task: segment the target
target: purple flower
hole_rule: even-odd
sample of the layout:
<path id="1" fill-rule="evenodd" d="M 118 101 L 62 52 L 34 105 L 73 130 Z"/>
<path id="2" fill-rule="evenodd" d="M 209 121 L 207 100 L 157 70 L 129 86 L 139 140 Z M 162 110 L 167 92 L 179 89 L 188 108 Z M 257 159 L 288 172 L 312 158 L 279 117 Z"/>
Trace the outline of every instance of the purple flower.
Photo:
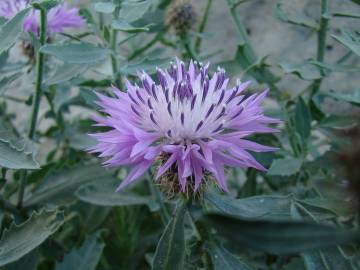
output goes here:
<path id="1" fill-rule="evenodd" d="M 225 179 L 224 170 L 225 166 L 245 168 L 252 167 L 262 171 L 266 169 L 250 155 L 248 151 L 259 152 L 275 151 L 275 148 L 261 145 L 244 138 L 255 133 L 271 133 L 279 131 L 266 125 L 280 122 L 264 115 L 261 104 L 268 91 L 247 96 L 241 94 L 250 82 L 240 83 L 239 80 L 234 88 L 228 88 L 229 79 L 225 75 L 225 70 L 219 69 L 210 79 L 208 73 L 209 64 L 204 66 L 191 61 L 187 70 L 184 63 L 177 59 L 168 70 L 157 69 L 157 77 L 160 84 L 155 83 L 149 75 L 143 72 L 139 75 L 141 86 L 126 81 L 127 92 L 125 93 L 113 88 L 113 92 L 117 97 L 109 97 L 98 94 L 99 99 L 98 103 L 107 117 L 95 117 L 98 126 L 109 127 L 109 131 L 90 135 L 97 139 L 98 144 L 89 150 L 93 153 L 99 153 L 100 157 L 107 158 L 104 164 L 108 166 L 133 165 L 132 169 L 125 180 L 120 185 L 118 190 L 133 182 L 146 172 L 159 157 L 166 157 L 157 171 L 157 179 L 169 170 L 175 170 L 183 193 L 192 182 L 194 191 L 198 189 L 205 175 L 211 173 L 223 190 L 228 191 Z"/>
<path id="2" fill-rule="evenodd" d="M 47 15 L 48 29 L 48 34 L 61 32 L 68 28 L 74 28 L 83 27 L 85 24 L 85 20 L 78 14 L 79 10 L 78 8 L 69 8 L 67 4 L 63 2 L 49 11 Z M 14 16 L 20 11 L 30 6 L 31 0 L 0 0 L 0 16 L 10 19 Z M 33 9 L 25 19 L 23 29 L 24 27 L 24 31 L 30 31 L 34 33 L 38 34 L 39 30 L 39 11 Z"/>

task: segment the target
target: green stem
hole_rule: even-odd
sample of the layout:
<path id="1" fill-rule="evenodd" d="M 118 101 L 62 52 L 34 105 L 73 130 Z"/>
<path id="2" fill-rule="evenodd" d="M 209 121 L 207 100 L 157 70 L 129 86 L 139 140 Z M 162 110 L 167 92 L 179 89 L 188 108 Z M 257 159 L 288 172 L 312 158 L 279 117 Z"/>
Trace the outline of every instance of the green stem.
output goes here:
<path id="1" fill-rule="evenodd" d="M 44 66 L 44 54 L 38 51 L 37 53 L 36 70 L 36 77 L 35 96 L 32 114 L 31 120 L 31 124 L 29 134 L 29 139 L 33 140 L 34 139 L 38 115 L 42 92 L 42 86 Z M 46 11 L 44 10 L 40 10 L 40 44 L 41 46 L 45 45 L 46 41 L 47 30 L 47 26 Z"/>
<path id="2" fill-rule="evenodd" d="M 44 67 L 44 55 L 39 51 L 37 52 L 36 71 L 36 76 L 35 95 L 32 114 L 31 119 L 31 124 L 28 136 L 30 140 L 34 139 L 36 128 L 39 109 L 42 93 L 42 86 Z M 45 45 L 47 37 L 47 17 L 46 10 L 40 8 L 40 44 L 41 46 Z M 27 173 L 26 171 L 22 171 L 21 175 L 19 193 L 17 206 L 20 210 L 22 207 L 23 200 L 26 183 Z"/>
<path id="3" fill-rule="evenodd" d="M 122 83 L 120 74 L 118 68 L 118 63 L 116 55 L 117 55 L 117 48 L 116 50 L 117 44 L 117 30 L 112 30 L 110 45 L 112 50 L 111 61 L 113 73 L 115 84 L 118 88 L 120 88 L 122 87 Z"/>
<path id="4" fill-rule="evenodd" d="M 212 0 L 208 0 L 205 9 L 204 14 L 202 18 L 201 22 L 198 29 L 198 33 L 203 33 L 207 22 L 210 9 L 213 1 Z M 202 39 L 201 37 L 197 37 L 197 38 L 195 42 L 195 50 L 198 54 L 199 53 L 201 45 Z"/>
<path id="5" fill-rule="evenodd" d="M 326 46 L 326 39 L 328 27 L 329 18 L 328 13 L 328 0 L 321 0 L 321 12 L 320 25 L 318 33 L 317 54 L 317 61 L 322 63 L 324 61 Z M 321 78 L 320 78 L 316 80 L 315 79 L 310 96 L 310 100 L 319 90 L 323 79 Z M 325 73 L 323 69 L 321 69 L 321 75 L 325 75 Z"/>

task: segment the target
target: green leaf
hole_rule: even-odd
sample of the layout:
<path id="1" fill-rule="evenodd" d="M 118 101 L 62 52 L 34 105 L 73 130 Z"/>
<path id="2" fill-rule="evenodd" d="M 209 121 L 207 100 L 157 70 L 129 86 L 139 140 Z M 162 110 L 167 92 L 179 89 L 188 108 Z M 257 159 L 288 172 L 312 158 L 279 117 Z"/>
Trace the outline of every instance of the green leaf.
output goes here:
<path id="1" fill-rule="evenodd" d="M 112 22 L 112 29 L 117 30 L 130 33 L 147 32 L 150 30 L 149 27 L 150 25 L 145 26 L 141 27 L 134 26 L 125 21 L 121 20 L 117 20 Z"/>
<path id="2" fill-rule="evenodd" d="M 0 123 L 0 166 L 11 169 L 37 169 L 41 167 L 35 159 L 36 151 L 31 142 L 27 140 L 20 138 L 16 137 L 6 126 Z"/>
<path id="3" fill-rule="evenodd" d="M 211 258 L 212 264 L 214 270 L 249 270 L 254 269 L 248 265 L 240 260 L 240 259 L 232 254 L 221 245 L 217 243 L 213 242 L 206 244 L 206 249 L 209 254 Z"/>
<path id="4" fill-rule="evenodd" d="M 97 164 L 89 164 L 85 165 L 79 165 L 73 168 L 65 169 L 51 173 L 44 177 L 43 181 L 39 185 L 25 200 L 24 204 L 26 207 L 35 205 L 48 203 L 58 205 L 67 204 L 75 199 L 75 191 L 83 184 L 93 181 L 104 181 L 109 178 L 112 172 L 103 168 Z"/>
<path id="5" fill-rule="evenodd" d="M 299 221 L 295 222 L 291 221 L 255 221 L 243 220 L 228 216 L 217 214 L 209 214 L 206 220 L 215 227 L 217 233 L 230 240 L 232 244 L 236 244 L 240 246 L 246 246 L 258 250 L 275 254 L 289 254 L 333 246 L 337 244 L 343 244 L 353 242 L 359 240 L 359 235 L 353 232 L 324 225 L 303 222 Z"/>
<path id="6" fill-rule="evenodd" d="M 155 270 L 180 270 L 184 269 L 185 251 L 184 221 L 186 210 L 185 205 L 180 202 L 177 207 L 174 215 L 169 222 L 166 227 L 163 233 L 157 246 L 156 251 L 154 257 L 152 269 Z"/>
<path id="7" fill-rule="evenodd" d="M 213 193 L 208 193 L 208 192 L 204 194 L 205 210 L 209 212 L 214 212 L 214 211 L 238 217 L 239 218 L 252 220 L 261 219 L 273 220 L 288 219 L 290 218 L 290 206 L 292 198 L 291 196 L 269 196 L 267 195 L 255 196 L 242 199 L 235 199 L 228 196 L 223 196 Z"/>
<path id="8" fill-rule="evenodd" d="M 116 179 L 108 179 L 111 181 L 107 181 L 95 182 L 86 184 L 82 186 L 77 190 L 76 195 L 80 200 L 91 204 L 103 206 L 116 206 L 139 205 L 149 204 L 152 201 L 150 196 L 141 196 L 127 192 L 115 192 L 116 189 L 120 182 Z"/>
<path id="9" fill-rule="evenodd" d="M 1 26 L 0 31 L 0 54 L 12 47 L 13 45 L 17 40 L 23 28 L 23 22 L 28 13 L 30 9 L 26 8 L 26 9 L 22 10 L 11 19 Z"/>
<path id="10" fill-rule="evenodd" d="M 62 224 L 64 220 L 63 212 L 48 212 L 44 211 L 39 214 L 35 213 L 24 223 L 18 226 L 13 224 L 10 229 L 5 231 L 0 242 L 0 266 L 10 263 L 19 259 L 34 249 L 47 239 L 50 236 L 57 231 Z"/>
<path id="11" fill-rule="evenodd" d="M 354 53 L 359 56 L 360 56 L 360 38 L 359 36 L 355 36 L 355 34 L 350 32 L 351 31 L 343 30 L 342 29 L 341 35 L 336 35 L 332 34 L 331 36 L 336 40 L 345 46 L 349 49 Z"/>
<path id="12" fill-rule="evenodd" d="M 310 18 L 302 15 L 291 16 L 287 15 L 283 9 L 283 1 L 281 0 L 276 3 L 276 5 L 274 9 L 274 13 L 277 18 L 284 22 L 309 28 L 316 30 L 318 29 L 318 24 Z"/>
<path id="13" fill-rule="evenodd" d="M 105 60 L 108 56 L 110 52 L 109 50 L 104 48 L 98 47 L 88 43 L 69 43 L 64 45 L 54 44 L 46 45 L 40 48 L 40 52 L 46 54 L 53 56 L 65 62 L 75 64 L 93 64 Z"/>
<path id="14" fill-rule="evenodd" d="M 36 248 L 18 260 L 6 265 L 6 266 L 3 267 L 4 270 L 20 270 L 24 269 L 29 270 L 36 270 L 39 262 L 40 257 L 40 253 L 39 248 Z"/>
<path id="15" fill-rule="evenodd" d="M 87 65 L 73 64 L 66 63 L 57 67 L 57 68 L 54 74 L 50 77 L 46 79 L 44 83 L 47 85 L 53 85 L 68 81 L 74 78 L 79 76 L 79 75 L 84 73 L 88 68 L 88 66 Z"/>
<path id="16" fill-rule="evenodd" d="M 123 20 L 127 21 L 128 22 L 132 22 L 137 20 L 141 18 L 149 9 L 152 4 L 152 0 L 136 1 L 129 1 L 129 0 L 123 2 L 119 13 L 119 17 Z"/>
<path id="17" fill-rule="evenodd" d="M 275 159 L 271 165 L 267 173 L 269 175 L 285 176 L 289 176 L 293 175 L 298 172 L 299 172 L 303 162 L 302 159 L 287 157 L 288 158 L 280 159 Z"/>
<path id="18" fill-rule="evenodd" d="M 290 73 L 295 75 L 302 79 L 311 81 L 313 80 L 322 78 L 322 77 L 321 73 L 318 67 L 314 65 L 309 62 L 304 62 L 299 64 L 295 64 L 286 62 L 283 62 L 279 64 L 279 65 L 285 73 Z"/>
<path id="19" fill-rule="evenodd" d="M 305 142 L 309 138 L 311 131 L 311 123 L 312 119 L 311 118 L 311 114 L 310 110 L 301 97 L 299 97 L 296 103 L 294 120 L 295 122 L 295 128 L 297 132 Z"/>
<path id="20" fill-rule="evenodd" d="M 116 5 L 110 2 L 98 2 L 94 4 L 94 9 L 95 11 L 100 13 L 111 14 L 115 11 Z"/>
<path id="21" fill-rule="evenodd" d="M 87 238 L 79 249 L 72 250 L 69 254 L 65 255 L 64 260 L 56 265 L 56 270 L 68 270 L 72 269 L 81 270 L 95 270 L 97 265 L 99 261 L 105 245 L 101 239 L 99 234 L 93 234 Z"/>

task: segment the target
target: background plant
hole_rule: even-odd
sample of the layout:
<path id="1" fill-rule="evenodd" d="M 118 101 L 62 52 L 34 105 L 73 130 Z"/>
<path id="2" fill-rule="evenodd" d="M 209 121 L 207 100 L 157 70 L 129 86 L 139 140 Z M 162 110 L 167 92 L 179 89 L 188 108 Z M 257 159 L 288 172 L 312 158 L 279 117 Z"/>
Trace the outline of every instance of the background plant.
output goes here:
<path id="1" fill-rule="evenodd" d="M 95 90 L 111 96 L 110 85 L 123 89 L 124 77 L 134 80 L 139 69 L 154 74 L 157 66 L 165 68 L 176 55 L 187 61 L 191 59 L 204 62 L 214 59 L 217 53 L 203 54 L 203 40 L 216 38 L 205 32 L 213 0 L 204 1 L 204 9 L 196 9 L 191 1 L 133 0 L 93 1 L 79 11 L 88 23 L 81 31 L 60 33 L 50 39 L 46 37 L 46 15 L 60 2 L 53 0 L 35 1 L 8 21 L 2 18 L 0 32 L 0 165 L 1 169 L 0 190 L 1 223 L 0 266 L 4 269 L 258 269 L 359 269 L 358 254 L 358 163 L 357 108 L 360 104 L 359 89 L 354 89 L 346 94 L 326 88 L 325 83 L 339 73 L 359 75 L 360 34 L 332 23 L 336 19 L 359 19 L 360 13 L 332 11 L 329 0 L 315 1 L 319 10 L 317 18 L 298 12 L 294 15 L 286 10 L 285 1 L 277 1 L 273 13 L 279 20 L 302 28 L 310 35 L 316 35 L 315 54 L 295 63 L 284 59 L 279 63 L 272 63 L 255 50 L 239 11 L 248 1 L 223 0 L 223 7 L 228 9 L 238 33 L 237 51 L 232 59 L 221 59 L 220 63 L 232 77 L 255 80 L 252 93 L 269 86 L 268 114 L 283 120 L 282 132 L 278 134 L 255 136 L 254 140 L 280 148 L 280 151 L 256 156 L 270 171 L 260 172 L 250 169 L 230 169 L 226 172 L 231 193 L 225 194 L 210 187 L 200 198 L 192 200 L 166 198 L 154 183 L 151 170 L 137 186 L 119 193 L 113 191 L 126 174 L 127 168 L 109 170 L 102 168 L 99 160 L 83 151 L 95 143 L 86 133 L 95 131 L 90 116 L 98 111 Z M 40 35 L 22 32 L 23 20 L 32 9 L 40 10 Z M 24 41 L 35 53 L 14 62 L 9 55 Z M 336 49 L 346 51 L 342 57 L 332 62 L 327 60 L 326 47 L 330 40 L 338 43 Z M 281 83 L 291 75 L 303 80 L 304 89 L 296 92 Z M 325 106 L 330 99 L 336 107 L 348 104 L 348 115 L 340 116 Z M 26 89 L 21 97 L 14 96 L 11 90 L 23 81 Z M 21 111 L 12 109 L 19 104 L 25 104 L 28 109 Z M 25 115 L 26 125 L 18 124 Z M 354 8 L 360 2 L 353 0 Z"/>

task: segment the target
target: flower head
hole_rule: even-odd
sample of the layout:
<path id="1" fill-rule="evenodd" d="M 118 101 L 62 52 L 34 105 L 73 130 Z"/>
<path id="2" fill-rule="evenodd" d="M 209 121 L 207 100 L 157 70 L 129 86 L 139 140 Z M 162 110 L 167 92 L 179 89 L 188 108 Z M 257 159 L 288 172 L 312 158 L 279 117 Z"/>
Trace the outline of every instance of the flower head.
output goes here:
<path id="1" fill-rule="evenodd" d="M 48 34 L 60 32 L 67 28 L 76 28 L 81 27 L 85 25 L 85 21 L 78 13 L 78 8 L 71 8 L 64 2 L 49 10 L 47 16 L 48 30 Z M 9 19 L 16 15 L 20 11 L 30 6 L 32 0 L 0 0 L 0 16 Z M 39 30 L 39 10 L 34 10 L 24 19 L 24 31 L 30 31 L 34 33 L 38 34 Z"/>
<path id="2" fill-rule="evenodd" d="M 125 180 L 120 184 L 119 189 L 123 188 L 137 179 L 152 166 L 155 161 L 162 160 L 156 174 L 157 179 L 170 171 L 174 172 L 182 192 L 190 188 L 197 191 L 205 175 L 212 175 L 220 187 L 224 190 L 228 190 L 225 179 L 224 167 L 228 166 L 245 168 L 252 167 L 261 170 L 266 169 L 250 155 L 248 151 L 261 152 L 272 151 L 276 148 L 261 145 L 244 138 L 255 133 L 270 133 L 278 131 L 266 125 L 280 121 L 264 115 L 261 103 L 268 91 L 246 97 L 241 93 L 250 84 L 238 81 L 235 87 L 228 88 L 229 79 L 225 75 L 225 71 L 219 68 L 210 79 L 208 73 L 208 64 L 204 66 L 191 61 L 187 70 L 183 62 L 177 59 L 168 70 L 157 69 L 157 77 L 160 84 L 155 83 L 149 75 L 143 72 L 139 75 L 141 86 L 126 81 L 127 92 L 122 92 L 114 88 L 113 91 L 116 97 L 109 97 L 99 94 L 99 104 L 108 117 L 94 117 L 99 126 L 110 127 L 109 131 L 92 135 L 99 143 L 89 150 L 106 159 L 105 166 L 133 165 L 132 169 Z"/>
<path id="3" fill-rule="evenodd" d="M 197 15 L 195 8 L 191 0 L 174 0 L 168 8 L 166 14 L 166 21 L 168 25 L 172 26 L 177 34 L 183 34 L 190 30 L 194 27 L 196 21 Z"/>

